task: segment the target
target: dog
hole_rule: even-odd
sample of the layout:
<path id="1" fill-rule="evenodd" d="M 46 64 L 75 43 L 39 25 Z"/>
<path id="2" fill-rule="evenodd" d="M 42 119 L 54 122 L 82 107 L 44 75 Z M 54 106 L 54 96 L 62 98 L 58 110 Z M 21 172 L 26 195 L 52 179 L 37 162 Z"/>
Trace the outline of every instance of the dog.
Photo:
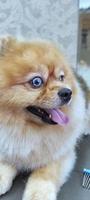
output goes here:
<path id="1" fill-rule="evenodd" d="M 72 169 L 73 169 L 76 158 L 75 147 L 85 128 L 85 118 L 87 109 L 85 97 L 85 92 L 80 85 L 73 71 L 58 48 L 50 42 L 44 41 L 19 41 L 16 39 L 8 37 L 8 38 L 1 39 L 0 44 L 0 195 L 4 194 L 11 188 L 13 180 L 19 172 L 32 171 L 32 173 L 29 178 L 23 195 L 23 200 L 55 200 L 58 192 L 69 176 Z"/>

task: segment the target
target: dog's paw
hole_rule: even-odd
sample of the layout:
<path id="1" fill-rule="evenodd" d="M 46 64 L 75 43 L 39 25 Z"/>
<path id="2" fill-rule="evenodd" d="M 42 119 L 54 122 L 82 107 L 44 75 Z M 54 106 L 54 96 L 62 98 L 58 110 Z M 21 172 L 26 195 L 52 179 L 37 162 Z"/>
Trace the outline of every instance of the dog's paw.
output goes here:
<path id="1" fill-rule="evenodd" d="M 9 178 L 3 175 L 0 175 L 0 196 L 4 194 L 9 190 L 10 190 L 10 189 L 12 185 L 12 180 L 11 179 L 7 179 Z"/>
<path id="2" fill-rule="evenodd" d="M 29 182 L 28 183 L 26 189 L 24 193 L 23 200 L 45 200 L 43 199 L 48 200 L 56 200 L 56 193 L 54 185 L 49 181 L 37 180 L 33 180 Z"/>
<path id="3" fill-rule="evenodd" d="M 4 194 L 9 190 L 10 190 L 10 189 L 12 185 L 13 180 L 17 173 L 17 170 L 15 168 L 4 163 L 5 164 L 1 163 L 0 164 L 0 196 Z"/>

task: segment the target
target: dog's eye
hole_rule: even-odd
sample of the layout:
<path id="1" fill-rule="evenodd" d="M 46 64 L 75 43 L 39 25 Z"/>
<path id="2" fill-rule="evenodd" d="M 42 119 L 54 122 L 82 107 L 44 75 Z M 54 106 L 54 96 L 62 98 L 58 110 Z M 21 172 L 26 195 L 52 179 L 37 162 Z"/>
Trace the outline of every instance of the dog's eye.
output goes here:
<path id="1" fill-rule="evenodd" d="M 59 81 L 64 81 L 64 77 L 65 79 L 64 74 L 61 74 L 59 78 L 61 80 Z"/>
<path id="2" fill-rule="evenodd" d="M 33 88 L 40 88 L 41 87 L 43 83 L 43 79 L 41 77 L 37 76 L 38 77 L 34 77 L 31 81 L 28 82 L 32 85 Z"/>

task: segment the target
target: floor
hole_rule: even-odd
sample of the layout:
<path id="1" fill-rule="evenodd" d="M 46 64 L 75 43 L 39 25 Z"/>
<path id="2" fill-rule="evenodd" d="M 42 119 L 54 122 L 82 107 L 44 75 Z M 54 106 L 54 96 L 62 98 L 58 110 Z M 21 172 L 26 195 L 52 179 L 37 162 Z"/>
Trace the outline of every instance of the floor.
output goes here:
<path id="1" fill-rule="evenodd" d="M 78 157 L 76 165 L 67 183 L 63 186 L 61 191 L 59 195 L 58 196 L 58 200 L 89 200 L 90 198 L 90 190 L 87 190 L 82 187 L 82 172 L 83 168 L 89 168 L 90 170 L 90 134 L 89 136 L 85 136 L 82 140 L 80 144 L 78 144 L 77 151 L 77 153 Z M 25 185 L 26 182 L 28 177 L 24 175 L 20 175 L 14 182 L 12 189 L 5 195 L 1 197 L 0 196 L 0 200 L 21 200 L 21 199 Z"/>

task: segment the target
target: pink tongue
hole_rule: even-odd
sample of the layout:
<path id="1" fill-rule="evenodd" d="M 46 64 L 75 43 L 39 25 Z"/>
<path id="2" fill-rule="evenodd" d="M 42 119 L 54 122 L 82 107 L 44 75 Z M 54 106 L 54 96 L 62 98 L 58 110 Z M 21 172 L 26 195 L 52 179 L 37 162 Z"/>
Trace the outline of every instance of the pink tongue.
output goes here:
<path id="1" fill-rule="evenodd" d="M 49 109 L 48 111 L 50 115 L 51 113 L 51 118 L 52 120 L 60 125 L 66 125 L 69 121 L 69 119 L 61 110 L 57 109 Z"/>

